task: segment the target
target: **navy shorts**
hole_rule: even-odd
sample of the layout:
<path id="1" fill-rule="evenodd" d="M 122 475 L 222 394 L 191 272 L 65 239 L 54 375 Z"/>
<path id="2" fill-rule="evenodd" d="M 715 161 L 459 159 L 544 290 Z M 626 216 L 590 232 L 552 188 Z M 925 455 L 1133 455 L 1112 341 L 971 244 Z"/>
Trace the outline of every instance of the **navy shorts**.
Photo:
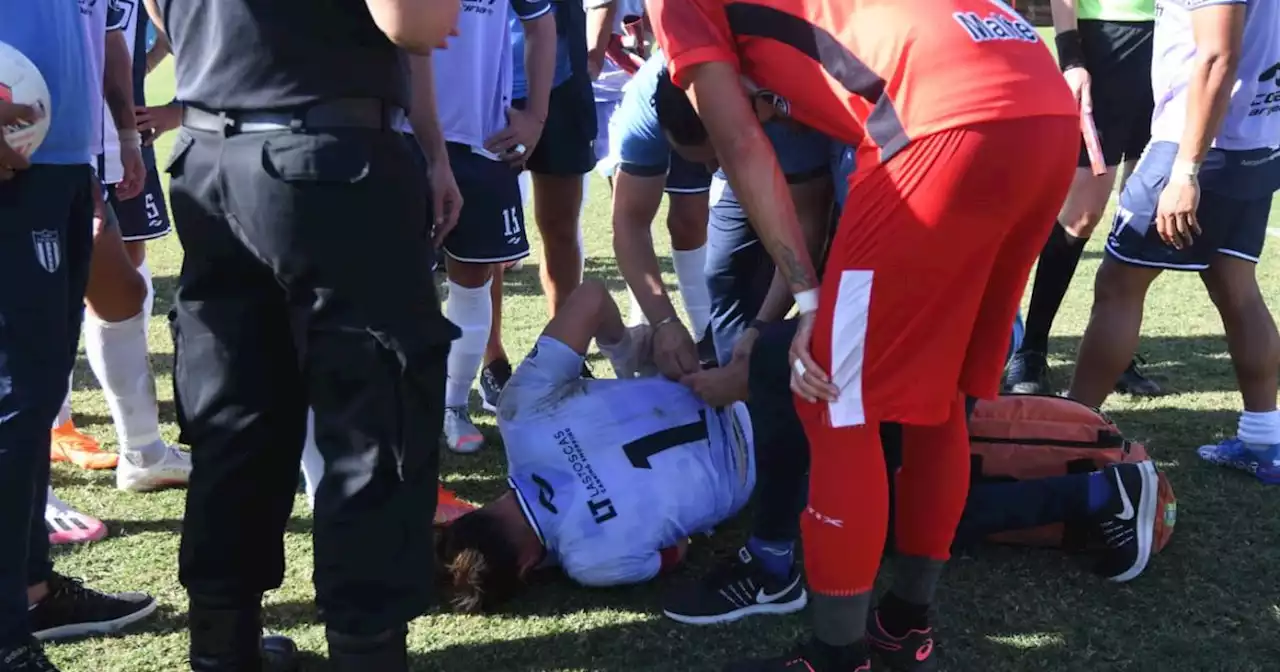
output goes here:
<path id="1" fill-rule="evenodd" d="M 1160 240 L 1154 223 L 1160 194 L 1167 184 L 1178 147 L 1174 142 L 1156 141 L 1149 146 L 1125 185 L 1106 246 L 1109 255 L 1119 261 L 1135 265 L 1178 270 L 1200 271 L 1209 267 L 1215 252 L 1257 262 L 1264 246 L 1273 195 L 1280 187 L 1280 150 L 1272 148 L 1236 151 L 1210 150 L 1202 164 L 1199 180 L 1202 194 L 1196 214 L 1203 232 L 1188 249 L 1178 250 Z"/>
<path id="2" fill-rule="evenodd" d="M 153 147 L 143 147 L 142 153 L 147 175 L 143 191 L 133 199 L 119 200 L 116 194 L 116 185 L 107 185 L 105 196 L 107 203 L 116 215 L 122 238 L 125 242 L 144 241 L 163 237 L 171 231 L 171 224 Z"/>
<path id="3" fill-rule="evenodd" d="M 672 150 L 669 157 L 669 165 L 655 165 L 645 166 L 624 162 L 617 163 L 617 170 L 639 177 L 654 177 L 665 173 L 667 177 L 664 189 L 669 194 L 695 194 L 707 192 L 711 188 L 712 174 L 705 166 L 687 161 Z"/>
<path id="4" fill-rule="evenodd" d="M 448 257 L 467 263 L 493 263 L 517 260 L 529 255 L 529 244 L 525 229 L 524 213 L 517 172 L 506 164 L 476 153 L 467 145 L 448 143 L 447 148 L 451 168 L 463 199 L 463 205 L 457 225 L 444 241 L 443 248 Z M 416 153 L 425 173 L 426 160 L 419 149 Z"/>
<path id="5" fill-rule="evenodd" d="M 707 240 L 707 256 L 705 270 L 711 301 L 711 318 L 709 327 L 719 363 L 729 362 L 738 337 L 758 313 L 774 276 L 774 264 L 749 222 L 745 211 L 722 174 L 717 174 L 711 190 Z M 831 179 L 831 144 L 828 138 L 811 130 L 788 124 L 772 123 L 764 127 L 772 142 L 780 165 L 790 184 L 799 184 L 818 179 Z"/>
<path id="6" fill-rule="evenodd" d="M 597 133 L 596 109 L 592 90 L 589 82 L 575 74 L 550 92 L 547 119 L 541 136 L 525 167 L 532 173 L 560 176 L 580 176 L 588 173 L 594 168 L 596 161 L 594 145 Z M 513 107 L 525 110 L 527 99 L 513 100 Z"/>

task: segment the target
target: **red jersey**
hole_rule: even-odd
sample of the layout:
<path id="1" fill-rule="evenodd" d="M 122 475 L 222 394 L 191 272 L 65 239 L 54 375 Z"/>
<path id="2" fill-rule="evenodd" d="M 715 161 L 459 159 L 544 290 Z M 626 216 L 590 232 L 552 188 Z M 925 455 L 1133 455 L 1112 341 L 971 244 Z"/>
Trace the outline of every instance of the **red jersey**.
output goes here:
<path id="1" fill-rule="evenodd" d="M 649 0 L 649 15 L 674 81 L 681 86 L 690 66 L 713 61 L 729 62 L 759 85 L 787 99 L 793 118 L 834 138 L 859 147 L 859 164 L 884 161 L 916 137 L 982 122 L 1047 115 L 1077 116 L 1077 108 L 1052 56 L 1033 27 L 1001 0 Z"/>

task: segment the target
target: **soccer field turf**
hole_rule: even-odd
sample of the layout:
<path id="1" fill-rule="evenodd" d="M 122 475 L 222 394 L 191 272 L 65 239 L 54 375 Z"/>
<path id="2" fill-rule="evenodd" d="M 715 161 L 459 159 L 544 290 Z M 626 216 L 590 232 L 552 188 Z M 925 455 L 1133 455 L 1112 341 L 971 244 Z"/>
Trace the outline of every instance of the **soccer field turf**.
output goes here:
<path id="1" fill-rule="evenodd" d="M 1169 273 L 1159 280 L 1148 301 L 1141 348 L 1151 372 L 1172 394 L 1148 401 L 1114 397 L 1105 408 L 1129 436 L 1145 442 L 1179 495 L 1179 517 L 1172 543 L 1137 582 L 1119 587 L 1090 575 L 1082 561 L 1059 552 L 990 547 L 953 559 L 939 595 L 942 661 L 945 670 L 972 672 L 1055 670 L 1259 671 L 1280 669 L 1280 589 L 1270 569 L 1280 566 L 1280 522 L 1275 503 L 1280 490 L 1269 490 L 1244 475 L 1199 463 L 1194 448 L 1234 433 L 1239 401 L 1218 317 L 1195 275 Z M 489 616 L 427 615 L 412 623 L 410 641 L 414 669 L 483 672 L 507 670 L 712 670 L 740 655 L 775 652 L 805 633 L 805 617 L 761 617 L 726 626 L 697 628 L 675 624 L 660 616 L 660 594 L 735 549 L 745 533 L 741 519 L 694 543 L 687 568 L 647 585 L 611 590 L 587 590 L 555 577 L 537 585 L 503 611 Z M 156 616 L 121 636 L 50 646 L 51 658 L 67 672 L 171 672 L 186 668 L 186 597 L 177 579 L 176 561 L 184 499 L 182 490 L 140 496 L 117 492 L 110 472 L 86 472 L 56 464 L 52 482 L 63 499 L 107 522 L 111 533 L 103 542 L 55 550 L 58 569 L 103 590 L 145 590 L 163 604 Z M 266 625 L 295 638 L 304 650 L 319 657 L 324 651 L 323 632 L 312 605 L 310 513 L 300 495 L 287 534 L 288 571 L 283 588 L 266 596 Z M 165 322 L 182 257 L 176 235 L 150 245 L 150 262 L 158 295 L 149 338 L 158 379 L 165 439 L 177 441 L 171 383 L 172 347 Z M 504 464 L 493 416 L 479 411 L 475 417 L 491 444 L 475 456 L 443 455 L 442 474 L 446 484 L 471 501 L 485 501 L 504 491 Z M 1058 318 L 1052 345 L 1055 382 L 1064 386 L 1088 315 L 1093 277 L 1102 254 L 1097 239 L 1090 246 Z M 522 272 L 508 275 L 504 339 L 514 361 L 523 357 L 547 318 L 540 290 L 536 254 Z M 602 279 L 624 301 L 623 285 L 611 252 L 606 184 L 594 180 L 586 215 L 587 275 Z M 82 356 L 73 382 L 77 424 L 114 449 L 115 437 L 106 405 Z M 1280 255 L 1272 244 L 1258 269 L 1263 290 L 1275 306 L 1280 296 Z M 172 99 L 172 70 L 167 64 L 148 81 L 151 103 Z M 662 262 L 669 291 L 679 300 L 668 258 Z M 661 224 L 654 228 L 660 255 L 669 249 Z M 315 223 L 349 227 L 351 236 L 362 235 L 360 222 Z M 168 134 L 157 151 L 163 162 L 174 135 Z M 597 357 L 591 362 L 599 375 L 610 373 Z M 303 669 L 327 669 L 316 656 Z"/>

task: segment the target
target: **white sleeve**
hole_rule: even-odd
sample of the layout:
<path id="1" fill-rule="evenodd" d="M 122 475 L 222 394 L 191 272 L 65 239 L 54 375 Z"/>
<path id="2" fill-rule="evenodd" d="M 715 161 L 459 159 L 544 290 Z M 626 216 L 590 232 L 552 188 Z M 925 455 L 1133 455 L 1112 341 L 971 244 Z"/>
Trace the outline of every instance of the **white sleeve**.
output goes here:
<path id="1" fill-rule="evenodd" d="M 576 563 L 573 558 L 561 558 L 561 563 L 565 573 L 577 583 L 590 587 L 604 587 L 643 583 L 655 577 L 661 569 L 661 557 L 659 551 L 652 551 L 646 554 L 607 558 L 594 558 L 592 563 Z"/>

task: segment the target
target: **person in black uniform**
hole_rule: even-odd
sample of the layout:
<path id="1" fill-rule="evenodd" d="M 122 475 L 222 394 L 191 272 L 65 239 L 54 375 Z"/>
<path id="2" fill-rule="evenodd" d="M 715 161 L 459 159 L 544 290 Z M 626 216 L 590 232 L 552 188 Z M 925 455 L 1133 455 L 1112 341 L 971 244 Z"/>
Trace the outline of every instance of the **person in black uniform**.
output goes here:
<path id="1" fill-rule="evenodd" d="M 316 496 L 314 532 L 316 600 L 334 670 L 407 671 L 406 625 L 429 607 L 434 552 L 429 521 L 436 505 L 437 450 L 448 347 L 459 332 L 441 314 L 430 272 L 431 236 L 422 179 L 399 127 L 409 100 L 404 50 L 424 54 L 441 45 L 457 19 L 458 0 L 217 0 L 147 0 L 148 9 L 171 43 L 184 122 L 168 164 L 174 222 L 185 251 L 171 323 L 175 349 L 175 398 L 183 440 L 192 447 L 193 462 L 180 553 L 180 579 L 190 596 L 191 668 L 199 672 L 289 670 L 297 666 L 291 641 L 261 636 L 261 594 L 281 585 L 284 569 L 283 536 L 296 489 L 309 405 L 314 409 L 315 440 L 327 466 Z"/>

